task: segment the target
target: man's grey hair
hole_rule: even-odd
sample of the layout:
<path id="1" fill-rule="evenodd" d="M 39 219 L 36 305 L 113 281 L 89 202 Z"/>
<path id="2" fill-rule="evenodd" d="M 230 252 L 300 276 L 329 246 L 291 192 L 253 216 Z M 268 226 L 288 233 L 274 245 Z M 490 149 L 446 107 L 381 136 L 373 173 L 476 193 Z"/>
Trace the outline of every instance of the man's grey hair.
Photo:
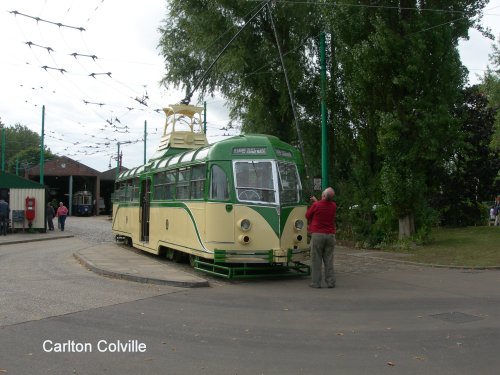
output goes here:
<path id="1" fill-rule="evenodd" d="M 324 190 L 323 195 L 324 196 L 326 200 L 330 201 L 334 201 L 333 200 L 335 193 L 333 188 L 331 187 L 329 187 Z"/>

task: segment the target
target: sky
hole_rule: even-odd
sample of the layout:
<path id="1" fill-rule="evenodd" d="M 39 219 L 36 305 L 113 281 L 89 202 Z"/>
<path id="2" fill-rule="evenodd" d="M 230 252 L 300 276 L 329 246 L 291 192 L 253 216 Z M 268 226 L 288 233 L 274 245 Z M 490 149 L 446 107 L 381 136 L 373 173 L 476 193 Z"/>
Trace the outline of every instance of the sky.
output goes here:
<path id="1" fill-rule="evenodd" d="M 44 105 L 44 143 L 54 154 L 67 156 L 99 171 L 104 171 L 115 167 L 119 141 L 120 149 L 123 153 L 123 165 L 129 168 L 142 164 L 144 160 L 144 128 L 147 123 L 146 159 L 153 155 L 163 131 L 165 116 L 161 109 L 183 99 L 184 93 L 173 88 L 161 87 L 159 83 L 165 73 L 163 60 L 158 49 L 160 35 L 158 29 L 166 14 L 166 0 L 133 1 L 129 0 L 1 0 L 0 6 L 0 119 L 7 127 L 19 123 L 40 134 L 42 129 L 42 109 Z M 470 40 L 460 42 L 460 51 L 463 63 L 469 70 L 470 83 L 476 83 L 487 67 L 493 41 L 484 37 L 478 31 L 470 30 Z M 222 98 L 207 97 L 207 135 L 210 143 L 238 133 L 225 129 L 230 121 Z M 496 38 L 500 37 L 500 0 L 492 0 L 485 9 L 482 23 L 490 28 Z M 196 92 L 190 104 L 197 104 Z"/>

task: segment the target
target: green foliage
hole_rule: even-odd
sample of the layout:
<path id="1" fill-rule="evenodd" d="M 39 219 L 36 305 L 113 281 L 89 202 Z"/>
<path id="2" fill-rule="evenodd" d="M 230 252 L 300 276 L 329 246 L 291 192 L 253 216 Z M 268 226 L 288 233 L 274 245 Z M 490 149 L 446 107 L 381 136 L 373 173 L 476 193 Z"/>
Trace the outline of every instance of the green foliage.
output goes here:
<path id="1" fill-rule="evenodd" d="M 487 0 L 443 0 L 435 2 L 412 0 L 381 0 L 374 6 L 353 5 L 350 0 L 338 0 L 335 7 L 320 6 L 315 2 L 272 2 L 271 9 L 295 101 L 304 140 L 305 156 L 311 177 L 320 175 L 320 100 L 318 48 L 320 30 L 327 32 L 328 91 L 327 96 L 330 161 L 330 180 L 336 188 L 339 206 L 338 217 L 340 235 L 372 245 L 393 240 L 398 232 L 398 218 L 411 217 L 416 227 L 415 240 L 425 241 L 431 225 L 437 221 L 436 211 L 428 209 L 443 193 L 444 182 L 451 174 L 452 160 L 465 149 L 477 150 L 478 139 L 464 140 L 461 135 L 462 118 L 453 113 L 461 99 L 466 74 L 457 49 L 459 39 L 466 38 L 471 25 L 481 30 L 478 20 Z M 161 27 L 160 51 L 165 58 L 166 73 L 162 84 L 183 87 L 188 92 L 200 82 L 199 91 L 205 95 L 218 91 L 228 100 L 232 120 L 242 123 L 242 131 L 272 134 L 297 146 L 298 140 L 291 105 L 268 9 L 259 13 L 230 45 L 202 82 L 202 75 L 236 33 L 263 3 L 222 0 L 171 0 L 165 20 Z M 464 189 L 468 180 L 463 178 L 456 190 Z"/>
<path id="2" fill-rule="evenodd" d="M 463 90 L 462 95 L 454 111 L 454 115 L 460 125 L 454 139 L 454 152 L 440 170 L 436 170 L 434 176 L 440 183 L 439 189 L 435 190 L 431 197 L 432 205 L 441 212 L 441 224 L 445 226 L 461 226 L 478 225 L 484 222 L 484 214 L 480 202 L 494 199 L 498 185 L 495 181 L 495 177 L 500 166 L 500 159 L 497 153 L 493 152 L 489 146 L 492 137 L 495 111 L 489 107 L 487 98 L 476 85 Z"/>
<path id="3" fill-rule="evenodd" d="M 8 163 L 7 168 L 9 172 L 14 174 L 16 171 L 16 164 L 18 163 L 19 170 L 19 174 L 22 174 L 24 170 L 29 168 L 40 163 L 40 147 L 30 147 L 32 148 L 25 149 L 12 156 Z M 47 148 L 44 152 L 44 159 L 47 160 L 55 156 Z"/>
<path id="4" fill-rule="evenodd" d="M 500 153 L 500 81 L 500 42 L 497 42 L 497 44 L 493 46 L 493 52 L 490 56 L 490 61 L 494 68 L 489 68 L 483 78 L 483 88 L 488 97 L 490 107 L 497 111 L 496 112 L 494 130 L 494 134 L 491 140 L 491 147 L 495 152 Z"/>
<path id="5" fill-rule="evenodd" d="M 40 142 L 40 136 L 25 126 L 18 123 L 10 127 L 5 127 L 5 163 L 7 171 L 15 174 L 16 160 L 17 160 L 21 163 L 33 165 L 38 163 L 40 152 L 39 146 Z M 34 159 L 33 157 L 35 148 L 38 150 L 38 157 Z M 50 150 L 47 150 L 51 156 Z"/>

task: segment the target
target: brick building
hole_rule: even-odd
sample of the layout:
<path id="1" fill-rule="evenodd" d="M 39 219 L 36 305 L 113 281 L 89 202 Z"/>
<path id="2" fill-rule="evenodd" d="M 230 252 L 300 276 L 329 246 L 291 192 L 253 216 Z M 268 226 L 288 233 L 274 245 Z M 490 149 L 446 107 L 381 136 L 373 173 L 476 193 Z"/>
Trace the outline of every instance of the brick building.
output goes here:
<path id="1" fill-rule="evenodd" d="M 94 203 L 94 214 L 98 214 L 97 201 L 98 203 L 101 196 L 100 190 L 101 186 L 100 175 L 102 173 L 83 164 L 65 156 L 57 156 L 44 162 L 44 183 L 49 192 L 49 200 L 55 199 L 59 202 L 63 202 L 68 207 L 70 216 L 72 213 L 73 194 L 79 191 L 91 191 Z M 26 178 L 39 182 L 40 174 L 40 166 L 38 165 L 26 170 Z"/>

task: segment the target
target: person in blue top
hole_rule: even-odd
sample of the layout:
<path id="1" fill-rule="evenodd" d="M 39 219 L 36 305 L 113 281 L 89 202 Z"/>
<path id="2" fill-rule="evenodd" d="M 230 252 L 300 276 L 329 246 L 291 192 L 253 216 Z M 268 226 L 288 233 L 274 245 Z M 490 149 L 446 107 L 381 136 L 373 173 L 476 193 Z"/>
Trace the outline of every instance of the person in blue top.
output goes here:
<path id="1" fill-rule="evenodd" d="M 8 226 L 9 220 L 9 216 L 10 210 L 9 205 L 4 199 L 0 199 L 0 235 L 6 235 L 7 233 Z"/>

